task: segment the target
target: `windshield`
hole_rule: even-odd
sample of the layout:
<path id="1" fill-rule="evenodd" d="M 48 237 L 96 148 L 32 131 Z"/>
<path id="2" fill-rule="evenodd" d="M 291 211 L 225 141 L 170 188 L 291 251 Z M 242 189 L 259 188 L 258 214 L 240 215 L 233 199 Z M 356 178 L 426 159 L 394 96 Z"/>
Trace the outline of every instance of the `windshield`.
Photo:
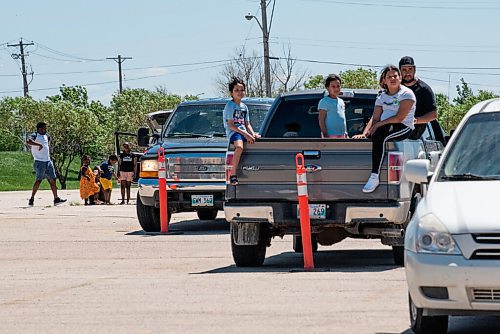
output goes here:
<path id="1" fill-rule="evenodd" d="M 469 118 L 459 133 L 455 133 L 456 139 L 446 157 L 440 172 L 438 181 L 448 181 L 500 179 L 500 112 L 489 112 L 474 115 Z"/>
<path id="2" fill-rule="evenodd" d="M 293 99 L 281 101 L 274 114 L 265 136 L 273 138 L 290 136 L 291 131 L 297 134 L 292 137 L 313 138 L 321 138 L 321 132 L 318 120 L 318 107 L 319 98 L 311 98 L 307 99 Z M 346 108 L 345 113 L 348 133 L 349 137 L 361 133 L 372 115 L 374 108 L 375 94 L 372 99 L 366 98 L 343 98 Z"/>
<path id="3" fill-rule="evenodd" d="M 226 104 L 191 105 L 179 106 L 172 115 L 164 134 L 165 137 L 225 137 L 226 135 L 223 123 L 223 111 Z M 250 103 L 246 103 L 249 109 L 250 121 L 254 131 L 258 131 L 267 112 L 270 106 L 268 105 L 255 105 Z"/>

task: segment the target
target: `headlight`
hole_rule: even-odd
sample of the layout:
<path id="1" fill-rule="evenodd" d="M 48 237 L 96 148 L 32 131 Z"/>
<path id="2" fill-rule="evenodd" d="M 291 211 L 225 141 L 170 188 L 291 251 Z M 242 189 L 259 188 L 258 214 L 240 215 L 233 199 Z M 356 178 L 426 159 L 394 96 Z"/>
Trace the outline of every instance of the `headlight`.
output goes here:
<path id="1" fill-rule="evenodd" d="M 439 221 L 437 217 L 430 213 L 421 218 L 418 223 L 416 239 L 416 252 L 423 253 L 452 254 L 462 254 L 451 235 L 443 224 Z"/>
<path id="2" fill-rule="evenodd" d="M 157 178 L 158 176 L 158 161 L 156 160 L 151 159 L 149 160 L 145 160 L 141 161 L 140 172 L 140 177 L 143 178 Z"/>

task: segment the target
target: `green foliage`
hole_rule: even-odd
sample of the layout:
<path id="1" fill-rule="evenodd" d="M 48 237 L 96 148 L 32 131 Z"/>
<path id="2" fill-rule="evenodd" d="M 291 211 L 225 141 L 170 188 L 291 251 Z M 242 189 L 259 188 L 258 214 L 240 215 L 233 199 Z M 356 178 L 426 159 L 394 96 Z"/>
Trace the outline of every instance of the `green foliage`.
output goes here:
<path id="1" fill-rule="evenodd" d="M 308 82 L 307 80 L 304 84 L 304 88 L 309 89 L 319 89 L 324 88 L 324 80 L 325 80 L 323 76 L 318 74 L 318 75 L 313 76 L 309 77 Z"/>
<path id="2" fill-rule="evenodd" d="M 115 94 L 112 99 L 111 104 L 110 111 L 112 115 L 112 124 L 110 129 L 128 132 L 135 132 L 139 127 L 146 126 L 146 115 L 151 112 L 167 109 L 172 109 L 181 102 L 181 97 L 173 94 L 168 94 L 163 91 L 152 92 L 144 89 L 128 89 L 119 94 Z"/>
<path id="3" fill-rule="evenodd" d="M 466 113 L 476 104 L 483 101 L 498 97 L 499 96 L 492 92 L 483 90 L 479 90 L 476 96 L 462 77 L 461 81 L 462 83 L 459 87 L 457 84 L 457 90 L 458 96 L 453 100 L 454 104 L 450 103 L 444 94 L 436 94 L 436 99 L 438 111 L 438 120 L 447 133 L 456 128 Z"/>
<path id="4" fill-rule="evenodd" d="M 358 68 L 357 69 L 351 70 L 341 71 L 339 74 L 342 80 L 342 87 L 354 89 L 374 89 L 378 88 L 378 84 L 377 75 L 376 71 L 368 69 Z M 304 87 L 307 89 L 323 89 L 325 77 L 321 75 L 314 75 L 316 76 L 311 76 L 307 82 L 305 82 Z"/>
<path id="5" fill-rule="evenodd" d="M 357 68 L 358 69 L 342 71 L 339 74 L 342 80 L 342 86 L 347 88 L 358 89 L 377 89 L 378 87 L 377 72 L 369 69 Z"/>

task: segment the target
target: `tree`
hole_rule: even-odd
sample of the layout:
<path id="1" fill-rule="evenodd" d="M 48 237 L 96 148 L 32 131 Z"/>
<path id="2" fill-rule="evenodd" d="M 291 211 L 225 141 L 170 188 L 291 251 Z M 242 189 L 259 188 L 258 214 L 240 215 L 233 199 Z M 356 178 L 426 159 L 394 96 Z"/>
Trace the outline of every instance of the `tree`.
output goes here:
<path id="1" fill-rule="evenodd" d="M 282 60 L 279 61 L 273 69 L 273 74 L 277 82 L 279 82 L 279 87 L 277 87 L 277 91 L 280 92 L 294 91 L 300 88 L 303 84 L 308 73 L 307 71 L 303 70 L 293 72 L 296 65 L 296 60 L 292 58 L 290 44 L 288 47 L 283 49 L 283 52 L 286 57 Z"/>
<path id="2" fill-rule="evenodd" d="M 494 98 L 499 96 L 492 92 L 484 90 L 479 90 L 477 96 L 465 81 L 462 77 L 461 81 L 461 85 L 456 85 L 458 96 L 454 99 L 454 103 L 449 103 L 447 97 L 443 94 L 436 94 L 436 99 L 438 111 L 438 120 L 447 133 L 456 128 L 466 113 L 477 103 Z"/>
<path id="3" fill-rule="evenodd" d="M 246 55 L 246 49 L 243 47 L 234 51 L 234 58 L 229 64 L 225 65 L 215 82 L 217 90 L 222 96 L 228 96 L 228 82 L 234 77 L 239 77 L 245 82 L 246 88 L 246 95 L 250 97 L 263 96 L 265 95 L 265 83 L 262 59 L 254 50 L 251 55 Z M 273 78 L 271 78 L 271 88 L 273 85 Z"/>
<path id="4" fill-rule="evenodd" d="M 25 131 L 22 126 L 21 116 L 17 107 L 21 98 L 22 97 L 14 98 L 6 97 L 0 101 L 0 151 L 13 151 L 22 149 L 24 146 L 24 133 Z"/>
<path id="5" fill-rule="evenodd" d="M 324 85 L 324 81 L 325 79 L 323 76 L 318 74 L 318 75 L 313 76 L 309 77 L 309 80 L 303 84 L 306 89 L 321 89 L 325 87 Z"/>
<path id="6" fill-rule="evenodd" d="M 339 72 L 339 76 L 341 77 L 342 81 L 342 87 L 346 88 L 357 89 L 377 89 L 378 87 L 377 73 L 374 70 L 359 68 L 356 69 L 343 71 Z M 324 81 L 326 77 L 320 74 L 313 76 L 309 77 L 309 80 L 303 85 L 307 89 L 324 89 Z"/>
<path id="7" fill-rule="evenodd" d="M 218 92 L 223 96 L 228 96 L 228 82 L 234 77 L 239 77 L 246 83 L 246 96 L 253 97 L 260 97 L 265 96 L 265 84 L 263 64 L 262 58 L 254 50 L 251 55 L 247 55 L 245 48 L 235 49 L 235 54 L 233 59 L 229 64 L 225 65 L 215 82 Z M 296 61 L 291 54 L 291 48 L 289 47 L 283 50 L 284 54 L 282 58 L 276 60 L 271 63 L 271 85 L 272 95 L 286 91 L 296 90 L 302 87 L 304 80 L 308 72 L 296 68 Z"/>
<path id="8" fill-rule="evenodd" d="M 352 70 L 341 71 L 339 74 L 342 80 L 342 86 L 346 88 L 359 89 L 378 89 L 378 82 L 377 75 L 376 71 L 369 69 L 360 68 L 362 67 Z"/>

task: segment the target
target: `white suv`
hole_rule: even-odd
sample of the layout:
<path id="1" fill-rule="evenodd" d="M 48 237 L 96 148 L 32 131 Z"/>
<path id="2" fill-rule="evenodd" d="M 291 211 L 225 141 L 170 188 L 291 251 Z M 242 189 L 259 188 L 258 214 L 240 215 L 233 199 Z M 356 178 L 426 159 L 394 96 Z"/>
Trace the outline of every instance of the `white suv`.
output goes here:
<path id="1" fill-rule="evenodd" d="M 447 333 L 449 315 L 500 315 L 500 99 L 493 99 L 476 104 L 464 117 L 444 151 L 433 175 L 428 172 L 428 160 L 410 160 L 405 166 L 405 175 L 409 181 L 424 185 L 428 184 L 428 190 L 422 199 L 406 231 L 405 242 L 405 265 L 409 294 L 410 315 L 412 329 L 417 333 Z"/>

